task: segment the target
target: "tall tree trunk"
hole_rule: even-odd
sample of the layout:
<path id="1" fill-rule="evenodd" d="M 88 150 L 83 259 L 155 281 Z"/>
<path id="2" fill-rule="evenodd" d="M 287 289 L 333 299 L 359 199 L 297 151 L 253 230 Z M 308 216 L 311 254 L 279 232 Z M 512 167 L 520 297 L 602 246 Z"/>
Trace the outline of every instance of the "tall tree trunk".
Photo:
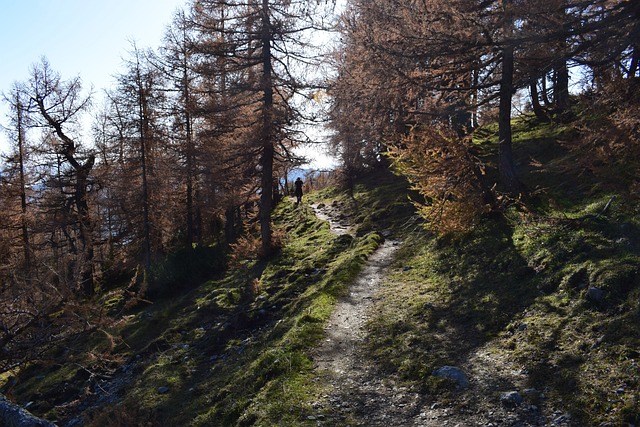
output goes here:
<path id="1" fill-rule="evenodd" d="M 184 15 L 181 24 L 182 26 L 182 89 L 184 101 L 184 118 L 185 124 L 186 176 L 186 212 L 187 232 L 186 241 L 188 250 L 192 250 L 195 239 L 194 210 L 194 190 L 195 168 L 195 151 L 192 128 L 192 107 L 191 90 L 189 76 L 189 47 L 187 41 L 186 25 Z"/>
<path id="2" fill-rule="evenodd" d="M 271 59 L 271 29 L 269 5 L 269 0 L 262 0 L 262 81 L 263 103 L 261 139 L 262 137 L 262 156 L 260 163 L 262 169 L 261 174 L 260 220 L 261 234 L 261 256 L 268 257 L 272 252 L 271 214 L 273 206 L 272 190 L 273 186 L 273 162 L 274 156 L 273 127 L 273 83 Z"/>
<path id="3" fill-rule="evenodd" d="M 80 283 L 79 288 L 83 291 L 85 295 L 93 295 L 94 291 L 93 276 L 93 267 L 94 251 L 92 225 L 87 199 L 87 194 L 88 178 L 95 162 L 95 158 L 92 154 L 77 172 L 75 195 L 77 209 L 79 218 L 80 234 L 82 246 L 82 259 L 79 263 L 80 270 L 78 275 Z"/>
<path id="4" fill-rule="evenodd" d="M 541 81 L 541 94 L 543 102 L 546 108 L 553 108 L 553 106 L 549 98 L 549 90 L 547 86 L 547 80 L 548 74 L 546 73 L 542 76 Z"/>
<path id="5" fill-rule="evenodd" d="M 149 271 L 151 262 L 150 222 L 149 215 L 149 200 L 147 160 L 147 131 L 146 102 L 142 77 L 140 71 L 140 65 L 138 62 L 136 72 L 136 76 L 138 87 L 138 103 L 139 125 L 140 151 L 142 190 L 143 218 L 144 248 L 145 278 Z"/>
<path id="6" fill-rule="evenodd" d="M 30 277 L 31 261 L 31 255 L 29 234 L 27 218 L 26 180 L 25 179 L 25 142 L 23 118 L 23 107 L 18 94 L 16 91 L 16 104 L 17 122 L 18 144 L 19 165 L 20 185 L 21 211 L 21 220 L 22 236 L 24 255 L 24 267 L 27 277 Z"/>
<path id="7" fill-rule="evenodd" d="M 237 208 L 234 206 L 230 206 L 225 209 L 224 234 L 225 240 L 225 244 L 228 245 L 235 243 L 237 237 L 236 228 L 236 216 Z"/>
<path id="8" fill-rule="evenodd" d="M 514 48 L 512 44 L 511 38 L 513 23 L 510 10 L 512 4 L 512 0 L 503 0 L 503 6 L 505 9 L 505 44 L 502 50 L 502 66 L 500 86 L 499 123 L 499 171 L 501 181 L 506 191 L 513 195 L 519 194 L 522 190 L 522 185 L 517 177 L 513 156 L 512 143 L 511 115 L 512 103 L 512 98 L 514 91 L 513 81 L 514 63 Z"/>
<path id="9" fill-rule="evenodd" d="M 558 114 L 562 115 L 568 112 L 570 107 L 569 90 L 569 72 L 567 67 L 566 60 L 562 60 L 557 64 L 555 71 L 554 100 Z"/>
<path id="10" fill-rule="evenodd" d="M 479 95 L 478 92 L 479 80 L 480 72 L 478 68 L 475 68 L 472 73 L 473 73 L 472 82 L 472 87 L 474 88 L 472 91 L 472 116 L 471 123 L 473 129 L 477 129 L 479 127 L 478 108 Z"/>
<path id="11" fill-rule="evenodd" d="M 194 213 L 193 190 L 193 149 L 191 145 L 190 137 L 187 137 L 187 166 L 186 205 L 186 216 L 187 228 L 186 245 L 188 249 L 192 249 L 194 241 Z"/>
<path id="12" fill-rule="evenodd" d="M 532 106 L 534 113 L 538 119 L 546 121 L 548 118 L 546 112 L 540 103 L 539 94 L 537 83 L 537 78 L 532 76 L 530 84 L 530 94 Z"/>

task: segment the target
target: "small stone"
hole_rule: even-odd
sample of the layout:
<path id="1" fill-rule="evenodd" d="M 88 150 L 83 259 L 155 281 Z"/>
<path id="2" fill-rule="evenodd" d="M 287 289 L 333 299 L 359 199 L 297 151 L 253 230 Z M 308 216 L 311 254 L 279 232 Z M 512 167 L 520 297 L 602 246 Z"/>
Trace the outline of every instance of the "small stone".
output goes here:
<path id="1" fill-rule="evenodd" d="M 598 303 L 603 301 L 605 297 L 605 291 L 599 288 L 595 287 L 589 287 L 587 291 L 587 298 L 594 302 Z"/>
<path id="2" fill-rule="evenodd" d="M 599 337 L 594 344 L 592 344 L 591 348 L 592 350 L 598 347 L 602 343 L 605 338 L 605 336 L 603 335 Z"/>
<path id="3" fill-rule="evenodd" d="M 567 413 L 560 416 L 555 419 L 554 422 L 555 425 L 559 425 L 569 423 L 571 420 L 571 415 Z"/>
<path id="4" fill-rule="evenodd" d="M 163 394 L 167 394 L 169 391 L 170 390 L 169 387 L 163 386 L 159 387 L 158 388 L 158 393 Z"/>
<path id="5" fill-rule="evenodd" d="M 432 375 L 437 377 L 446 378 L 456 382 L 458 388 L 464 389 L 469 386 L 469 381 L 467 376 L 465 372 L 461 369 L 457 367 L 449 366 L 444 366 L 435 370 Z"/>
<path id="6" fill-rule="evenodd" d="M 507 406 L 518 406 L 523 402 L 523 398 L 518 391 L 508 391 L 510 392 L 506 392 L 501 395 L 500 399 L 503 404 Z"/>

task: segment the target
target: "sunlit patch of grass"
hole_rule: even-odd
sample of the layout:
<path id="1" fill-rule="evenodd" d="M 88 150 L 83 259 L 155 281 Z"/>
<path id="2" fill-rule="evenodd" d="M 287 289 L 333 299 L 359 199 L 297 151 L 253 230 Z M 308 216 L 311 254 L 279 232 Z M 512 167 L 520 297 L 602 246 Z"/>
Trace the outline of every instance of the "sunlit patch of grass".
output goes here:
<path id="1" fill-rule="evenodd" d="M 536 292 L 524 286 L 522 279 L 532 274 L 509 240 L 488 225 L 460 240 L 442 244 L 425 236 L 413 241 L 408 241 L 399 253 L 398 264 L 382 292 L 382 299 L 376 308 L 377 317 L 371 322 L 371 349 L 378 362 L 410 381 L 424 382 L 438 365 L 460 363 L 473 348 L 497 335 L 517 312 L 535 297 Z"/>
<path id="2" fill-rule="evenodd" d="M 583 178 L 580 171 L 571 168 L 571 155 L 557 140 L 566 137 L 572 129 L 549 123 L 537 128 L 533 122 L 514 123 L 516 147 L 527 184 L 542 189 L 530 209 L 509 208 L 503 218 L 487 218 L 472 232 L 435 238 L 417 227 L 407 226 L 413 213 L 403 180 L 389 175 L 367 177 L 348 192 L 333 188 L 305 196 L 305 201 L 321 202 L 343 210 L 357 226 L 355 236 L 332 236 L 327 224 L 316 219 L 309 207 L 286 200 L 274 211 L 275 230 L 282 239 L 280 252 L 269 261 L 244 260 L 221 277 L 187 285 L 182 293 L 137 306 L 110 329 L 87 336 L 85 357 L 73 358 L 67 366 L 35 366 L 23 368 L 15 391 L 21 401 L 38 400 L 29 408 L 41 413 L 83 393 L 87 372 L 79 366 L 92 367 L 91 354 L 108 353 L 114 369 L 121 365 L 133 378 L 120 392 L 118 404 L 108 404 L 99 417 L 89 416 L 98 426 L 109 420 L 125 419 L 133 425 L 151 425 L 161 419 L 164 425 L 316 425 L 311 406 L 325 392 L 313 372 L 308 352 L 321 338 L 335 304 L 382 241 L 382 230 L 405 239 L 377 300 L 366 343 L 377 366 L 429 393 L 450 393 L 448 385 L 430 374 L 441 365 L 463 363 L 476 349 L 488 347 L 522 367 L 528 374 L 529 386 L 546 391 L 539 408 L 555 403 L 573 413 L 576 422 L 586 425 L 638 423 L 640 336 L 640 262 L 638 206 L 632 199 L 606 185 L 590 188 L 592 177 Z M 484 160 L 496 154 L 495 128 L 479 130 L 476 141 Z M 103 300 L 112 313 L 123 303 L 115 290 Z M 590 287 L 603 291 L 600 301 L 589 297 Z"/>
<path id="3" fill-rule="evenodd" d="M 218 281 L 206 283 L 183 297 L 147 310 L 127 328 L 125 336 L 133 348 L 145 355 L 142 374 L 126 394 L 125 403 L 145 402 L 141 408 L 143 413 L 169 420 L 176 425 L 227 425 L 231 423 L 269 425 L 305 425 L 310 403 L 318 388 L 311 373 L 312 365 L 306 353 L 324 336 L 324 327 L 336 302 L 359 272 L 368 257 L 380 244 L 381 238 L 378 233 L 369 233 L 357 238 L 332 235 L 325 224 L 316 220 L 309 208 L 284 202 L 274 214 L 277 226 L 287 231 L 284 244 L 279 254 L 268 263 L 261 265 L 251 265 Z M 158 393 L 163 387 L 169 390 L 165 393 Z"/>

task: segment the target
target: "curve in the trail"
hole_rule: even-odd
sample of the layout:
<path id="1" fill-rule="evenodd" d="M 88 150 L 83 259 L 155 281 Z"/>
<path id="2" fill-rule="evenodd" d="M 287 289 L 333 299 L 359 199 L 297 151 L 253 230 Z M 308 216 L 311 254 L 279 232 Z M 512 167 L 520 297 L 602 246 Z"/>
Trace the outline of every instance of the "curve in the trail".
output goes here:
<path id="1" fill-rule="evenodd" d="M 326 328 L 324 341 L 316 348 L 312 355 L 317 373 L 329 391 L 316 406 L 320 413 L 329 413 L 329 419 L 325 420 L 328 425 L 341 425 L 345 423 L 359 425 L 410 426 L 422 407 L 422 399 L 419 394 L 411 392 L 405 387 L 400 386 L 393 378 L 381 375 L 366 354 L 364 343 L 367 333 L 365 328 L 377 293 L 400 245 L 398 241 L 386 240 L 370 257 L 357 278 L 349 287 L 348 294 L 338 302 Z M 332 231 L 337 235 L 349 233 L 352 228 L 339 214 L 329 207 L 312 206 L 318 218 L 329 222 Z"/>
<path id="2" fill-rule="evenodd" d="M 524 404 L 517 407 L 505 406 L 500 397 L 505 391 L 526 388 L 526 376 L 506 357 L 502 356 L 488 344 L 471 353 L 463 367 L 470 377 L 470 385 L 466 391 L 444 399 L 419 393 L 405 386 L 394 376 L 390 376 L 381 371 L 369 354 L 365 344 L 367 338 L 366 323 L 373 315 L 374 304 L 399 245 L 397 241 L 387 240 L 371 256 L 357 279 L 351 284 L 347 295 L 339 301 L 326 327 L 324 340 L 312 353 L 319 384 L 327 392 L 314 405 L 318 415 L 313 417 L 319 426 L 439 427 L 443 426 L 478 427 L 499 426 L 522 427 L 546 425 L 559 426 L 571 425 L 570 418 L 551 408 L 546 408 L 546 414 L 534 405 Z M 328 220 L 334 234 L 352 233 L 353 228 L 337 210 L 330 207 L 311 205 L 319 219 Z"/>

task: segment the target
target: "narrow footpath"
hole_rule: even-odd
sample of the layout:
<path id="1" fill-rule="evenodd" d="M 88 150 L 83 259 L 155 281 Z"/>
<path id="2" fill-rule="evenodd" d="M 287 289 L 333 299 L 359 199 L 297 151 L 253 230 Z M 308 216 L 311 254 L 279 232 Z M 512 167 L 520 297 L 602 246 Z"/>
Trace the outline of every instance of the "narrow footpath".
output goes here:
<path id="1" fill-rule="evenodd" d="M 320 387 L 329 391 L 314 404 L 318 415 L 308 417 L 316 421 L 318 426 L 415 427 L 493 427 L 572 426 L 571 417 L 560 410 L 548 408 L 544 411 L 533 404 L 529 404 L 511 390 L 523 390 L 541 395 L 544 391 L 526 390 L 526 373 L 505 358 L 496 354 L 489 345 L 477 349 L 462 367 L 470 379 L 467 387 L 452 398 L 441 400 L 436 396 L 420 393 L 403 385 L 397 378 L 383 373 L 368 354 L 365 345 L 367 338 L 366 324 L 373 315 L 372 308 L 401 242 L 386 240 L 370 258 L 357 279 L 350 287 L 348 295 L 338 302 L 327 326 L 325 339 L 312 353 Z M 334 207 L 312 206 L 318 218 L 329 221 L 332 231 L 337 234 L 353 233 L 347 219 Z"/>
<path id="2" fill-rule="evenodd" d="M 338 302 L 327 326 L 325 339 L 312 355 L 320 379 L 331 390 L 330 394 L 324 396 L 324 401 L 315 403 L 319 412 L 331 414 L 326 418 L 318 418 L 318 425 L 407 426 L 413 425 L 413 420 L 422 406 L 421 396 L 397 384 L 394 379 L 380 376 L 376 368 L 367 356 L 363 345 L 366 338 L 366 326 L 375 297 L 382 284 L 387 270 L 392 263 L 400 242 L 387 239 L 369 259 L 356 281 L 350 286 L 348 295 Z M 318 218 L 328 221 L 333 232 L 337 234 L 349 233 L 351 229 L 342 216 L 329 207 L 313 206 Z"/>

